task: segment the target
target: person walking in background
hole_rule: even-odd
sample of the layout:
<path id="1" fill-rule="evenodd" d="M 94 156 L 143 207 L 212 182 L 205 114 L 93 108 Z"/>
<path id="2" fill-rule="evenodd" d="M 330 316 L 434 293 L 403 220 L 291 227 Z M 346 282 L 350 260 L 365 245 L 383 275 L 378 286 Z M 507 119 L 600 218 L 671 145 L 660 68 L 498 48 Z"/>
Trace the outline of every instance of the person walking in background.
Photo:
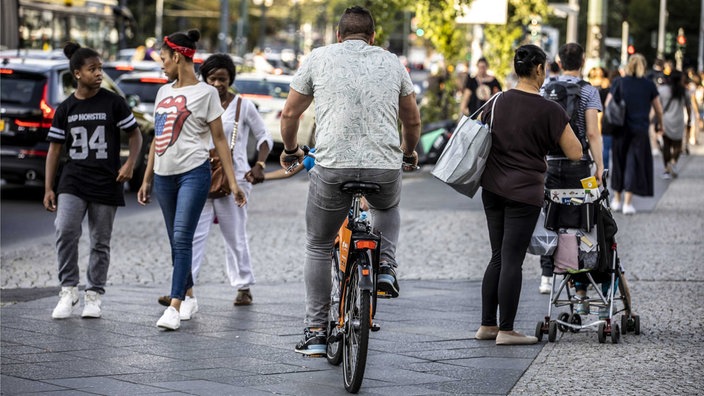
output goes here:
<path id="1" fill-rule="evenodd" d="M 626 102 L 626 121 L 622 132 L 614 136 L 612 150 L 613 169 L 611 186 L 614 191 L 614 196 L 611 203 L 611 209 L 615 211 L 623 210 L 624 214 L 630 215 L 635 214 L 636 210 L 632 202 L 633 195 L 646 196 L 653 196 L 654 189 L 653 182 L 653 163 L 652 152 L 649 135 L 649 115 L 651 108 L 655 111 L 657 121 L 655 125 L 656 133 L 661 133 L 663 122 L 662 106 L 658 97 L 658 91 L 653 81 L 645 78 L 646 66 L 646 59 L 640 54 L 634 54 L 629 58 L 626 68 L 625 76 L 612 84 L 610 93 L 606 100 L 607 105 L 616 93 Z"/>
<path id="2" fill-rule="evenodd" d="M 492 254 L 482 281 L 482 315 L 481 324 L 474 338 L 482 340 L 496 340 L 497 345 L 530 344 L 538 343 L 537 337 L 524 335 L 514 330 L 514 322 L 519 303 L 522 283 L 522 265 L 530 239 L 544 201 L 546 163 L 544 158 L 551 149 L 561 148 L 567 159 L 575 161 L 583 157 L 582 146 L 569 124 L 569 116 L 558 103 L 543 98 L 539 93 L 546 76 L 546 53 L 536 45 L 524 45 L 515 50 L 514 67 L 519 78 L 516 88 L 507 91 L 497 97 L 494 110 L 482 111 L 481 121 L 492 127 L 492 146 L 481 181 L 483 205 L 486 217 Z M 488 103 L 485 109 L 491 109 L 494 103 Z M 500 315 L 497 323 L 497 307 Z"/>
<path id="3" fill-rule="evenodd" d="M 138 193 L 138 202 L 144 206 L 151 201 L 152 182 L 164 218 L 170 244 L 173 268 L 170 305 L 157 322 L 157 327 L 176 331 L 180 326 L 181 316 L 189 318 L 197 307 L 192 295 L 193 280 L 191 271 L 193 239 L 198 222 L 207 198 L 211 180 L 208 148 L 212 139 L 236 203 L 242 207 L 246 202 L 245 193 L 240 189 L 235 178 L 232 157 L 223 129 L 221 117 L 224 111 L 216 88 L 198 80 L 193 63 L 193 57 L 200 34 L 196 29 L 184 33 L 178 32 L 165 37 L 160 53 L 165 75 L 174 82 L 165 85 L 160 88 L 155 101 L 155 137 L 151 146 L 143 183 Z"/>
<path id="4" fill-rule="evenodd" d="M 82 231 L 82 223 L 87 214 L 90 236 L 90 255 L 86 277 L 87 281 L 82 318 L 101 318 L 101 295 L 105 293 L 105 288 L 110 261 L 110 245 L 114 219 L 117 207 L 125 205 L 123 183 L 131 179 L 142 144 L 141 132 L 129 107 L 123 98 L 102 88 L 102 62 L 98 52 L 89 48 L 82 48 L 78 43 L 67 43 L 63 51 L 69 62 L 69 69 L 77 84 L 76 90 L 57 107 L 47 139 L 50 143 L 45 166 L 45 192 L 42 205 L 50 212 L 56 212 L 55 222 L 58 275 L 61 286 L 58 303 L 52 313 L 54 319 L 69 318 L 79 299 L 77 287 L 79 283 L 78 246 Z M 124 165 L 120 163 L 120 130 L 129 134 L 129 156 Z M 68 147 L 68 160 L 63 167 L 56 194 L 54 187 L 59 162 L 64 144 Z"/>
<path id="5" fill-rule="evenodd" d="M 295 351 L 307 355 L 324 355 L 326 348 L 326 326 L 328 321 L 331 282 L 330 273 L 330 257 L 336 234 L 347 216 L 353 195 L 339 191 L 341 184 L 350 180 L 374 182 L 380 185 L 380 192 L 367 197 L 371 212 L 373 227 L 379 230 L 382 238 L 378 288 L 395 297 L 399 294 L 395 255 L 400 225 L 401 162 L 417 165 L 417 154 L 414 149 L 420 137 L 420 118 L 412 82 L 408 73 L 395 55 L 373 45 L 375 36 L 374 21 L 370 11 L 355 5 L 346 9 L 340 19 L 337 33 L 338 43 L 315 49 L 294 76 L 289 94 L 282 113 L 281 128 L 284 150 L 281 156 L 281 166 L 286 169 L 294 162 L 286 158 L 293 155 L 300 164 L 304 159 L 304 152 L 296 143 L 300 115 L 315 101 L 317 119 L 315 165 L 309 173 L 309 187 L 306 212 L 306 252 L 304 268 L 304 280 L 306 291 L 306 312 L 304 322 L 304 337 L 295 347 Z M 397 126 L 400 120 L 402 128 L 400 134 Z"/>
<path id="6" fill-rule="evenodd" d="M 229 143 L 237 121 L 238 126 L 233 158 L 235 175 L 239 186 L 244 192 L 247 202 L 253 185 L 264 181 L 265 162 L 273 145 L 273 140 L 253 102 L 231 92 L 229 88 L 234 83 L 236 76 L 236 69 L 231 57 L 226 54 L 213 54 L 201 65 L 200 72 L 206 83 L 213 86 L 217 89 L 222 106 L 226 109 L 222 116 L 224 132 Z M 226 270 L 231 286 L 238 290 L 233 304 L 237 306 L 252 304 L 252 296 L 250 288 L 255 282 L 246 230 L 248 205 L 237 206 L 231 194 L 222 198 L 208 199 L 201 214 L 194 238 L 193 249 L 193 265 L 192 272 L 195 283 L 205 254 L 206 243 L 212 223 L 217 219 L 226 247 Z M 247 150 L 250 131 L 257 142 L 258 160 L 251 169 L 247 159 Z"/>
<path id="7" fill-rule="evenodd" d="M 493 76 L 488 74 L 488 61 L 484 58 L 480 58 L 477 62 L 477 73 L 473 78 L 468 74 L 464 85 L 462 98 L 460 108 L 460 115 L 471 115 L 479 108 L 494 94 L 502 90 L 501 83 Z"/>
<path id="8" fill-rule="evenodd" d="M 683 147 L 683 139 L 685 135 L 686 128 L 691 127 L 691 117 L 692 111 L 690 97 L 687 91 L 686 82 L 686 76 L 681 72 L 677 70 L 673 70 L 668 79 L 668 83 L 657 87 L 661 104 L 663 108 L 662 149 L 664 165 L 665 170 L 662 176 L 665 180 L 673 177 L 677 177 L 677 170 L 676 166 Z"/>
<path id="9" fill-rule="evenodd" d="M 610 90 L 611 79 L 606 69 L 602 67 L 593 67 L 588 74 L 588 79 L 591 85 L 595 87 L 598 91 L 602 108 L 602 112 L 598 113 L 598 123 L 602 141 L 602 154 L 604 169 L 610 169 L 610 162 L 612 138 L 612 132 L 607 123 L 604 122 L 603 111 L 605 108 L 606 99 Z"/>
<path id="10" fill-rule="evenodd" d="M 604 169 L 602 143 L 598 120 L 598 114 L 603 110 L 598 90 L 590 84 L 581 78 L 581 71 L 584 65 L 584 50 L 578 43 L 568 43 L 559 48 L 559 61 L 562 72 L 555 80 L 547 81 L 542 89 L 544 97 L 551 100 L 562 101 L 574 112 L 570 115 L 570 125 L 580 141 L 583 151 L 582 157 L 577 161 L 573 161 L 567 158 L 559 146 L 549 150 L 547 157 L 547 171 L 545 185 L 547 189 L 582 189 L 581 179 L 594 175 L 600 185 Z M 542 277 L 539 292 L 545 294 L 549 294 L 552 288 L 553 260 L 552 256 L 541 256 Z M 578 288 L 576 293 L 583 295 L 586 289 Z"/>

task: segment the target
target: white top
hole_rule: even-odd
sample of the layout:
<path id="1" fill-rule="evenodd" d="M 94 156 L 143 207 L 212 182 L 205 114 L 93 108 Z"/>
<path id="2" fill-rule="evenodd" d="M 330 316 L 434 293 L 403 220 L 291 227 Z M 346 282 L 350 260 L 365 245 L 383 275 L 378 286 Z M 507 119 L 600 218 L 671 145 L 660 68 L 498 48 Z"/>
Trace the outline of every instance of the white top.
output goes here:
<path id="1" fill-rule="evenodd" d="M 236 139 L 233 158 L 236 179 L 239 181 L 244 181 L 244 175 L 251 169 L 248 162 L 247 155 L 247 149 L 250 132 L 256 140 L 256 145 L 258 149 L 264 143 L 268 144 L 270 151 L 273 147 L 273 140 L 270 134 L 267 130 L 265 124 L 255 106 L 249 99 L 242 98 L 239 121 L 238 132 Z M 222 116 L 223 127 L 229 147 L 234 126 L 238 95 L 230 103 Z M 215 147 L 211 143 L 211 148 Z"/>
<path id="2" fill-rule="evenodd" d="M 159 89 L 155 102 L 155 157 L 154 172 L 161 176 L 180 174 L 191 170 L 203 164 L 209 157 L 208 150 L 211 139 L 209 123 L 215 120 L 223 114 L 217 89 L 205 83 L 201 82 L 194 85 L 174 89 L 173 84 L 166 84 Z"/>
<path id="3" fill-rule="evenodd" d="M 330 168 L 360 168 L 397 169 L 401 167 L 402 157 L 398 124 L 399 98 L 414 93 L 410 76 L 396 55 L 378 47 L 372 46 L 361 40 L 350 40 L 314 49 L 292 79 L 291 88 L 304 95 L 314 96 L 316 119 L 316 164 Z"/>

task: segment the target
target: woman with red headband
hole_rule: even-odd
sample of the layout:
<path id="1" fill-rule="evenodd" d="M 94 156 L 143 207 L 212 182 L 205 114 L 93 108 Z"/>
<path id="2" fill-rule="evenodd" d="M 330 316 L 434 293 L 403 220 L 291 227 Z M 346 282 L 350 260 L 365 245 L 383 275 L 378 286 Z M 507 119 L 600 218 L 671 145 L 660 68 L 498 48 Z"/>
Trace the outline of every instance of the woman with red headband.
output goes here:
<path id="1" fill-rule="evenodd" d="M 170 243 L 173 268 L 171 294 L 171 303 L 157 323 L 158 327 L 170 330 L 179 329 L 181 320 L 189 320 L 197 309 L 197 304 L 192 296 L 193 281 L 191 271 L 193 236 L 210 187 L 210 169 L 208 152 L 211 136 L 237 204 L 241 206 L 246 203 L 245 195 L 236 182 L 229 147 L 222 126 L 221 116 L 224 112 L 217 90 L 197 78 L 193 63 L 193 58 L 200 35 L 199 30 L 190 30 L 186 33 L 174 33 L 165 38 L 160 52 L 164 73 L 173 83 L 165 84 L 157 94 L 155 112 L 155 137 L 152 143 L 143 183 L 138 193 L 138 203 L 145 205 L 150 202 L 152 183 L 164 218 Z"/>

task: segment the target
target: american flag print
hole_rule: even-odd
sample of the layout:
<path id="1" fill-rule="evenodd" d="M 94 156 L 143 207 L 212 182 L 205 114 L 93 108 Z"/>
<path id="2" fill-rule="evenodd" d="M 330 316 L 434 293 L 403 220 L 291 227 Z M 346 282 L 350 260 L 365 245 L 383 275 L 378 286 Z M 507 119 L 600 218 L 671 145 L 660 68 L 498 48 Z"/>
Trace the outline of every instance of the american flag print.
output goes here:
<path id="1" fill-rule="evenodd" d="M 155 111 L 155 153 L 160 156 L 164 154 L 168 148 L 175 144 L 181 132 L 183 126 L 188 117 L 191 115 L 191 111 L 187 109 L 187 98 L 182 95 L 174 97 L 168 97 L 162 100 L 158 105 Z"/>

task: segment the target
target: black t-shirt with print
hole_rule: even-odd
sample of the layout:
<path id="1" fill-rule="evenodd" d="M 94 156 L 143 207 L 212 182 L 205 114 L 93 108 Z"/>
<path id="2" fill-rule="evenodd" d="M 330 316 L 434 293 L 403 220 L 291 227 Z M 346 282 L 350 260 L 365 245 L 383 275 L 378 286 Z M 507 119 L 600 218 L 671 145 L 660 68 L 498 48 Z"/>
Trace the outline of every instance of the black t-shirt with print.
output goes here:
<path id="1" fill-rule="evenodd" d="M 477 78 L 468 76 L 465 82 L 464 89 L 469 89 L 472 94 L 469 100 L 468 107 L 470 115 L 483 105 L 492 95 L 502 90 L 502 88 L 498 80 L 492 77 L 491 81 L 480 82 Z"/>
<path id="2" fill-rule="evenodd" d="M 75 195 L 90 202 L 116 206 L 125 206 L 122 183 L 116 181 L 121 164 L 120 159 L 120 130 L 131 131 L 138 126 L 131 111 L 123 98 L 102 88 L 95 96 L 84 100 L 78 99 L 73 94 L 58 106 L 47 138 L 49 142 L 64 144 L 68 159 L 63 168 L 57 190 L 57 194 L 66 193 Z"/>

